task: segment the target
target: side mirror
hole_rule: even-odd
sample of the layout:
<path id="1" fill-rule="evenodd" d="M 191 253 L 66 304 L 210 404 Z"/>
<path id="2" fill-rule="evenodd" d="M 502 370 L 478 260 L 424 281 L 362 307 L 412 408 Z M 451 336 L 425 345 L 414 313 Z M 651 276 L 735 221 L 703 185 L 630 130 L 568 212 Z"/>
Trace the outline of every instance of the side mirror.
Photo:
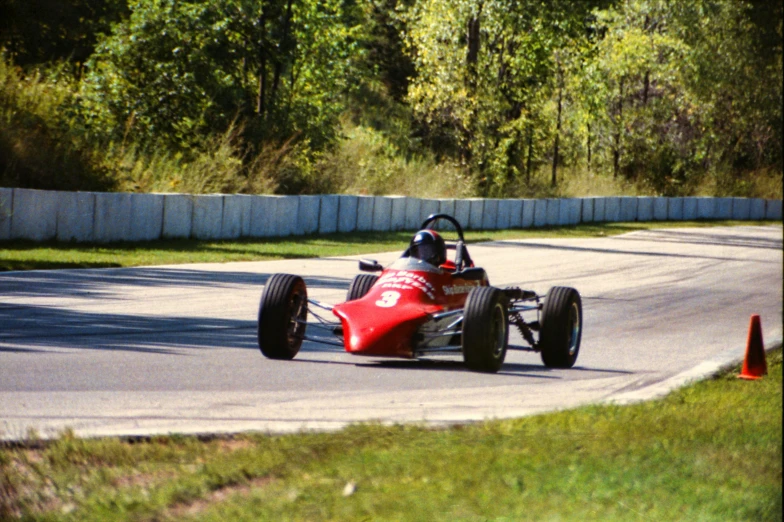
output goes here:
<path id="1" fill-rule="evenodd" d="M 486 273 L 484 269 L 479 267 L 469 267 L 471 268 L 466 268 L 461 271 L 452 273 L 452 278 L 458 278 L 466 280 L 475 281 L 483 281 L 486 277 Z"/>
<path id="2" fill-rule="evenodd" d="M 376 260 L 359 260 L 359 267 L 360 271 L 369 272 L 378 272 L 383 271 L 383 266 L 379 264 Z"/>

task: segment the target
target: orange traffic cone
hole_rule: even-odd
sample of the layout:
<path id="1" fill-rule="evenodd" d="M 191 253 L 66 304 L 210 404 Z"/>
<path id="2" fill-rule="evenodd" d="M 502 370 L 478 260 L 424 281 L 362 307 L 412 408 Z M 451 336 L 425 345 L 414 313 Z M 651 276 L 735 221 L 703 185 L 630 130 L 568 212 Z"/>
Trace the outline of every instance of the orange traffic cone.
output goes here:
<path id="1" fill-rule="evenodd" d="M 738 377 L 743 379 L 754 380 L 758 379 L 767 374 L 767 368 L 761 328 L 760 316 L 755 314 L 751 316 L 745 357 L 742 370 Z"/>

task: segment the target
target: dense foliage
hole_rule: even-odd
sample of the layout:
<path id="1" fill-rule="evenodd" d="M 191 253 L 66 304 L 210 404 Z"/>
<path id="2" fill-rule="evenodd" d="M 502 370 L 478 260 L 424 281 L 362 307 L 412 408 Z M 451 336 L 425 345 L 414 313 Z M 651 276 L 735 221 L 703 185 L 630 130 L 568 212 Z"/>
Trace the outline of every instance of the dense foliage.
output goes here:
<path id="1" fill-rule="evenodd" d="M 779 1 L 705 0 L 356 0 L 5 0 L 0 6 L 0 44 L 4 49 L 0 97 L 0 185 L 67 189 L 80 184 L 130 190 L 273 191 L 281 192 L 422 190 L 407 181 L 438 176 L 449 193 L 506 196 L 561 190 L 569 176 L 605 177 L 631 184 L 640 192 L 674 195 L 708 189 L 715 194 L 756 195 L 748 175 L 778 177 L 782 167 L 782 5 Z M 62 169 L 30 154 L 31 140 L 57 152 L 40 156 L 68 164 L 69 175 L 52 174 Z"/>
<path id="2" fill-rule="evenodd" d="M 144 140 L 165 139 L 175 145 L 190 145 L 201 136 L 223 131 L 236 119 L 245 122 L 259 139 L 280 139 L 299 134 L 318 149 L 333 138 L 337 116 L 343 108 L 339 97 L 346 89 L 350 29 L 334 21 L 342 16 L 337 0 L 322 0 L 318 2 L 225 0 L 198 2 L 130 0 L 131 15 L 127 21 L 116 26 L 111 36 L 103 39 L 87 65 L 88 72 L 83 83 L 83 111 L 98 122 L 89 122 L 103 131 L 131 123 Z"/>

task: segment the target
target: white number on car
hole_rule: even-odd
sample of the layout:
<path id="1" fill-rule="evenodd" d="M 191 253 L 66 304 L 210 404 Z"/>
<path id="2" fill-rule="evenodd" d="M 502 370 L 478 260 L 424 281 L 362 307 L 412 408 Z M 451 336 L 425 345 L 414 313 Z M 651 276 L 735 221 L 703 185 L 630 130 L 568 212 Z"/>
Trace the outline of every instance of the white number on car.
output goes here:
<path id="1" fill-rule="evenodd" d="M 377 306 L 387 308 L 395 306 L 401 295 L 399 292 L 393 291 L 386 291 L 381 294 L 381 299 L 376 301 L 375 303 Z"/>

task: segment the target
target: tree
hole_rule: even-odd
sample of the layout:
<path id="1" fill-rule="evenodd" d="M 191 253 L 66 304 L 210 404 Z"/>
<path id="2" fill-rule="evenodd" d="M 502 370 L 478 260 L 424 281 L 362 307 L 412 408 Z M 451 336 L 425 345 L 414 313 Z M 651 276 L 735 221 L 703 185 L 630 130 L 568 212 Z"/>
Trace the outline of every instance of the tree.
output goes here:
<path id="1" fill-rule="evenodd" d="M 705 173 L 719 169 L 759 168 L 781 164 L 782 94 L 781 36 L 782 18 L 781 4 L 747 3 L 734 0 L 625 0 L 622 5 L 598 12 L 597 31 L 602 35 L 588 64 L 578 75 L 584 75 L 578 81 L 586 90 L 581 100 L 583 113 L 591 114 L 592 130 L 605 150 L 610 151 L 613 174 L 643 182 L 659 193 L 676 194 L 689 191 Z"/>
<path id="2" fill-rule="evenodd" d="M 402 35 L 405 34 L 405 24 L 398 15 L 398 10 L 410 7 L 414 0 L 367 0 L 358 4 L 356 23 L 364 25 L 361 43 L 366 52 L 361 58 L 370 78 L 377 78 L 382 82 L 392 99 L 399 102 L 403 100 L 407 93 L 410 79 L 415 75 L 414 66 L 409 56 L 405 53 Z"/>
<path id="3" fill-rule="evenodd" d="M 90 126 L 103 130 L 115 128 L 122 133 L 131 129 L 147 141 L 164 140 L 181 147 L 193 146 L 204 136 L 223 131 L 239 119 L 251 144 L 260 141 L 285 141 L 293 137 L 308 142 L 316 149 L 326 147 L 335 137 L 335 121 L 342 108 L 341 95 L 347 87 L 346 79 L 352 31 L 338 22 L 342 12 L 340 0 L 131 0 L 131 16 L 101 42 L 88 64 L 88 74 L 83 86 L 83 107 Z"/>
<path id="4" fill-rule="evenodd" d="M 32 65 L 58 60 L 69 60 L 82 64 L 93 51 L 99 33 L 108 32 L 111 23 L 119 20 L 127 14 L 126 0 L 4 0 L 0 4 L 0 47 L 4 47 L 18 65 Z"/>
<path id="5" fill-rule="evenodd" d="M 782 131 L 784 124 L 782 117 L 782 52 L 784 8 L 779 1 L 694 0 L 678 6 L 677 24 L 673 28 L 689 47 L 691 67 L 687 78 L 689 91 L 699 100 L 703 126 L 709 131 L 703 134 L 700 146 L 704 162 L 709 165 L 728 164 L 736 171 L 761 168 L 771 166 L 780 171 L 782 164 Z"/>
<path id="6" fill-rule="evenodd" d="M 673 15 L 666 0 L 629 0 L 618 10 L 603 11 L 598 16 L 605 37 L 597 44 L 593 81 L 602 81 L 603 91 L 600 95 L 605 113 L 596 130 L 605 137 L 606 148 L 611 151 L 613 176 L 617 177 L 623 171 L 629 178 L 643 173 L 655 179 L 657 186 L 684 174 L 684 162 L 688 160 L 692 152 L 684 136 L 690 134 L 695 127 L 689 116 L 694 110 L 685 86 L 684 73 L 687 63 L 687 48 L 672 31 Z"/>
<path id="7" fill-rule="evenodd" d="M 479 190 L 485 194 L 503 193 L 505 185 L 521 177 L 522 172 L 530 173 L 533 152 L 543 149 L 537 143 L 556 131 L 557 118 L 544 122 L 544 105 L 554 92 L 562 92 L 555 56 L 559 49 L 584 36 L 588 15 L 595 6 L 607 3 L 563 0 L 555 2 L 492 0 L 442 2 L 435 0 L 422 0 L 408 12 L 406 42 L 418 73 L 409 88 L 409 100 L 415 113 L 429 126 L 451 136 L 455 152 L 462 162 L 477 172 Z"/>

